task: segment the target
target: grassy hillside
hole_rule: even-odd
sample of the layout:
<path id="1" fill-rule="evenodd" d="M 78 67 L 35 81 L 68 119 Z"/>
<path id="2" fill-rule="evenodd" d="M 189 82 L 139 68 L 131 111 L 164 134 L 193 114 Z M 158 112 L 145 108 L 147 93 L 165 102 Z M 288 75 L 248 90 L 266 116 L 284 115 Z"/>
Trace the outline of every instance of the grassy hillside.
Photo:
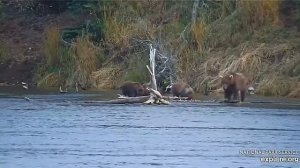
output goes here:
<path id="1" fill-rule="evenodd" d="M 41 44 L 43 61 L 36 72 L 35 79 L 39 86 L 53 86 L 66 85 L 73 88 L 76 83 L 85 88 L 117 88 L 123 81 L 128 80 L 147 82 L 149 78 L 145 65 L 148 64 L 149 44 L 153 44 L 161 58 L 168 57 L 168 67 L 173 79 L 185 81 L 191 85 L 196 91 L 201 92 L 206 84 L 213 89 L 220 88 L 220 81 L 218 76 L 232 71 L 245 73 L 257 87 L 258 93 L 263 95 L 300 97 L 300 38 L 299 34 L 300 28 L 300 3 L 296 1 L 288 1 L 270 0 L 262 1 L 236 0 L 222 1 L 190 0 L 150 1 L 146 0 L 128 1 L 101 0 L 97 1 L 69 1 L 46 1 L 39 4 L 25 3 L 21 4 L 34 15 L 40 9 L 60 16 L 68 14 L 76 17 L 81 16 L 86 16 L 81 27 L 66 26 L 62 28 L 59 24 L 45 27 Z M 164 73 L 160 80 L 167 83 L 169 78 Z M 164 66 L 162 59 L 158 60 L 159 66 Z"/>

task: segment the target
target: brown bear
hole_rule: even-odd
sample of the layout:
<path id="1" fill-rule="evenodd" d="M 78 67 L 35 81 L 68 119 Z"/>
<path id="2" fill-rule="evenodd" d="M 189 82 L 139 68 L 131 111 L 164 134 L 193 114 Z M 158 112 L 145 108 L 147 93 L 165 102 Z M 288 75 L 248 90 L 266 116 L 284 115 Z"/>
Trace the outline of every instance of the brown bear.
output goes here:
<path id="1" fill-rule="evenodd" d="M 165 91 L 167 92 L 171 91 L 173 95 L 173 96 L 182 97 L 186 97 L 190 100 L 191 99 L 193 99 L 194 93 L 194 91 L 188 84 L 184 83 L 180 82 L 182 83 L 178 83 L 172 84 L 168 86 L 167 87 Z"/>
<path id="2" fill-rule="evenodd" d="M 148 90 L 146 85 L 143 85 L 137 82 L 125 82 L 121 87 L 122 93 L 124 96 L 133 97 L 142 96 L 146 96 L 150 95 L 150 94 L 149 90 Z"/>
<path id="3" fill-rule="evenodd" d="M 242 102 L 245 100 L 245 96 L 248 86 L 248 80 L 243 74 L 239 73 L 231 73 L 223 77 L 221 75 L 222 81 L 221 81 L 224 91 L 224 96 L 227 101 L 232 101 L 232 100 L 236 101 L 238 100 L 239 92 L 240 94 L 240 98 Z"/>

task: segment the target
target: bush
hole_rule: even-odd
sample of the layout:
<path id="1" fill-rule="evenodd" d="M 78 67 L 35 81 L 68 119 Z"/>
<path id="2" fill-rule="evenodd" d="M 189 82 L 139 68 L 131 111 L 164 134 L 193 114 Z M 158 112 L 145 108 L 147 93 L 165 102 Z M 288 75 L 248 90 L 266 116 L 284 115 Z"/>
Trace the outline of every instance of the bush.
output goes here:
<path id="1" fill-rule="evenodd" d="M 128 64 L 127 72 L 125 73 L 124 80 L 127 81 L 133 81 L 143 83 L 148 82 L 150 79 L 150 75 L 146 67 L 146 65 L 149 65 L 149 61 L 147 56 L 145 53 L 145 55 L 140 53 L 139 55 L 135 55 L 131 57 L 130 58 Z"/>

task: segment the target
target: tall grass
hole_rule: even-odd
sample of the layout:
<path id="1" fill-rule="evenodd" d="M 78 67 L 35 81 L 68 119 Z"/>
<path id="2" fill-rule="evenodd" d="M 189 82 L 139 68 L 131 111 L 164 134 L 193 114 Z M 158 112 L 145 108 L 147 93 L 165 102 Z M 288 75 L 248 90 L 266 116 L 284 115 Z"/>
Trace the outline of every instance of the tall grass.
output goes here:
<path id="1" fill-rule="evenodd" d="M 175 66 L 178 78 L 187 82 L 198 90 L 202 90 L 203 86 L 207 83 L 215 88 L 219 86 L 218 75 L 222 75 L 232 71 L 246 73 L 254 82 L 260 82 L 259 93 L 267 95 L 286 95 L 294 84 L 288 77 L 297 78 L 299 69 L 294 55 L 295 49 L 287 46 L 290 37 L 286 37 L 270 28 L 279 27 L 279 0 L 246 0 L 204 1 L 208 6 L 199 5 L 198 20 L 195 24 L 191 25 L 191 12 L 193 1 L 144 1 L 101 1 L 100 10 L 104 28 L 104 39 L 99 46 L 95 45 L 86 37 L 80 37 L 71 49 L 64 49 L 59 46 L 59 32 L 54 28 L 50 28 L 46 37 L 45 49 L 47 57 L 47 65 L 53 68 L 48 74 L 60 72 L 60 76 L 65 76 L 70 86 L 78 83 L 84 87 L 93 87 L 112 88 L 124 80 L 131 80 L 141 82 L 147 81 L 149 76 L 145 65 L 148 64 L 146 46 L 150 42 L 161 44 L 177 58 Z M 97 59 L 102 46 L 104 48 L 101 59 Z M 106 63 L 99 67 L 101 61 Z M 284 62 L 290 65 L 283 66 Z M 287 83 L 281 82 L 289 79 Z M 292 45 L 297 47 L 296 43 Z"/>
<path id="2" fill-rule="evenodd" d="M 107 89 L 115 89 L 119 88 L 119 84 L 122 83 L 122 76 L 124 76 L 124 73 L 120 67 L 112 66 L 113 67 L 108 67 L 102 68 L 92 73 L 91 76 L 92 87 L 96 88 Z"/>
<path id="3" fill-rule="evenodd" d="M 132 35 L 131 33 L 132 27 L 127 23 L 123 23 L 119 21 L 116 17 L 112 17 L 114 18 L 108 18 L 104 20 L 105 30 L 105 37 L 106 41 L 118 46 L 127 45 L 128 47 L 129 39 Z"/>
<path id="4" fill-rule="evenodd" d="M 237 5 L 240 9 L 241 12 L 244 12 L 246 21 L 247 20 L 247 25 L 260 26 L 266 22 L 270 22 L 276 24 L 277 24 L 279 20 L 279 10 L 280 0 L 250 0 L 239 0 L 241 1 L 237 1 Z"/>
<path id="5" fill-rule="evenodd" d="M 192 26 L 191 30 L 194 37 L 197 43 L 198 48 L 199 50 L 203 50 L 203 47 L 206 35 L 207 27 L 204 21 L 201 21 L 197 23 L 192 25 Z"/>
<path id="6" fill-rule="evenodd" d="M 60 52 L 59 50 L 60 56 L 60 64 L 61 66 L 59 67 L 60 75 L 61 76 L 65 79 L 71 77 L 73 75 L 75 67 L 75 53 L 74 48 L 65 47 L 61 47 Z"/>
<path id="7" fill-rule="evenodd" d="M 288 97 L 291 98 L 300 98 L 300 83 L 298 79 L 298 82 L 295 84 L 294 85 L 291 92 L 289 93 Z"/>
<path id="8" fill-rule="evenodd" d="M 60 75 L 59 77 L 58 73 L 57 73 L 51 72 L 53 73 L 48 73 L 44 76 L 39 79 L 37 85 L 39 87 L 47 88 L 48 87 L 57 87 L 61 85 L 62 81 L 60 79 Z"/>
<path id="9" fill-rule="evenodd" d="M 41 67 L 39 71 L 40 76 L 39 81 L 39 86 L 58 86 L 60 85 L 75 86 L 77 82 L 82 88 L 88 88 L 92 86 L 91 77 L 90 79 L 91 74 L 97 70 L 97 66 L 99 60 L 97 56 L 100 47 L 94 45 L 89 39 L 88 36 L 83 36 L 78 38 L 75 44 L 71 47 L 63 47 L 55 43 L 58 38 L 50 38 L 46 41 L 47 47 L 45 48 L 47 65 Z M 59 33 L 54 33 L 55 36 Z"/>
<path id="10" fill-rule="evenodd" d="M 283 77 L 278 74 L 274 73 L 276 74 L 270 74 L 270 75 L 265 77 L 261 82 L 258 88 L 257 89 L 257 93 L 267 96 L 285 96 L 289 94 L 293 86 L 295 86 L 292 81 L 290 81 Z"/>
<path id="11" fill-rule="evenodd" d="M 75 51 L 75 63 L 73 81 L 78 82 L 82 87 L 87 88 L 91 86 L 91 83 L 90 76 L 93 72 L 97 70 L 97 47 L 90 41 L 89 41 L 88 37 L 84 36 L 85 37 L 78 38 L 74 49 Z"/>
<path id="12" fill-rule="evenodd" d="M 46 57 L 48 67 L 56 67 L 60 66 L 60 53 L 59 55 L 60 49 L 60 34 L 59 30 L 57 26 L 52 26 L 47 29 L 46 28 L 45 34 L 44 49 L 44 53 Z"/>

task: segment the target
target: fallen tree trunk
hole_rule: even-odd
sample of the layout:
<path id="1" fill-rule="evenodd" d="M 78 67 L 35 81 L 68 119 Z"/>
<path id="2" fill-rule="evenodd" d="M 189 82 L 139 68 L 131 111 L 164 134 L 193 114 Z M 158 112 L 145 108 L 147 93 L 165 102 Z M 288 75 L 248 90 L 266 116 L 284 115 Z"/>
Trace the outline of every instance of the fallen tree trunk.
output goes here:
<path id="1" fill-rule="evenodd" d="M 146 96 L 134 97 L 130 97 L 120 96 L 122 97 L 117 99 L 105 101 L 84 101 L 85 104 L 133 104 L 137 103 L 150 104 L 161 104 L 168 105 L 171 103 L 167 100 L 178 102 L 186 101 L 189 102 L 196 102 L 194 99 L 193 101 L 176 97 L 163 97 L 163 99 L 159 99 L 151 98 L 151 96 Z"/>
<path id="2" fill-rule="evenodd" d="M 107 101 L 107 103 L 116 104 L 127 104 L 138 103 L 142 103 L 146 101 L 151 97 L 149 96 L 141 96 L 139 97 L 130 97 L 124 98 L 113 100 Z"/>
<path id="3" fill-rule="evenodd" d="M 151 97 L 149 96 L 132 97 L 129 97 L 121 96 L 123 97 L 114 100 L 102 101 L 86 101 L 83 103 L 92 104 L 97 104 L 95 103 L 100 104 L 102 103 L 107 104 L 128 104 L 139 103 L 143 103 L 149 99 Z"/>

